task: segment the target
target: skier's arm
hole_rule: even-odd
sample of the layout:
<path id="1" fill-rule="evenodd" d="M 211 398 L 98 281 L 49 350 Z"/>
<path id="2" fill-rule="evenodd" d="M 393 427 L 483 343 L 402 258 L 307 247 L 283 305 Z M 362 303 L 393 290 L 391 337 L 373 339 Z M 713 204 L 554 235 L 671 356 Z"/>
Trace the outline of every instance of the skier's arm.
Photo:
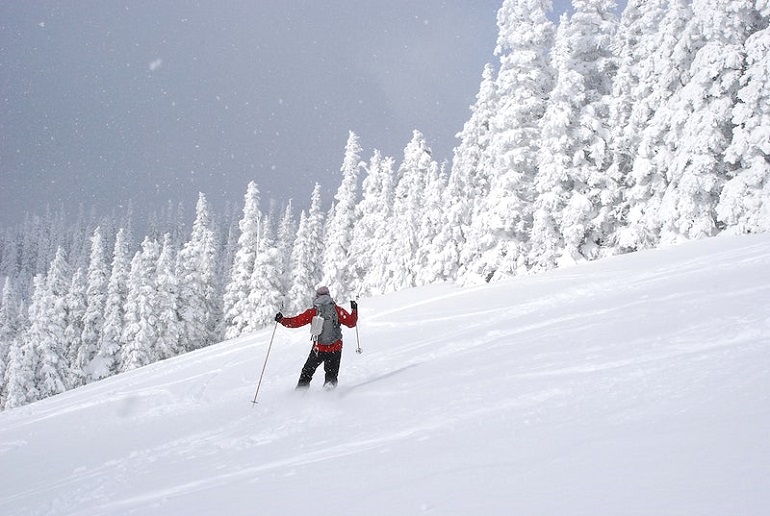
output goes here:
<path id="1" fill-rule="evenodd" d="M 292 317 L 285 317 L 281 318 L 279 322 L 284 326 L 290 328 L 297 328 L 309 324 L 312 320 L 316 313 L 315 308 L 311 308 L 296 316 Z"/>
<path id="2" fill-rule="evenodd" d="M 351 328 L 357 324 L 358 314 L 357 309 L 353 309 L 352 313 L 348 313 L 345 309 L 337 305 L 336 308 L 339 320 L 344 325 Z"/>

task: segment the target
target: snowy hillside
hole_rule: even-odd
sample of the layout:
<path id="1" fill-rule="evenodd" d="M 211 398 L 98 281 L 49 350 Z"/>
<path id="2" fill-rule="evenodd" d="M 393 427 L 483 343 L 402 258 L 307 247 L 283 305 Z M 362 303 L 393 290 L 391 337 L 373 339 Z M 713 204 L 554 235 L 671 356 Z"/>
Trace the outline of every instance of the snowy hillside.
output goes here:
<path id="1" fill-rule="evenodd" d="M 273 328 L 105 380 L 0 415 L 0 515 L 293 515 L 529 514 L 546 515 L 770 515 L 770 235 L 716 238 L 661 250 L 634 254 L 471 289 L 440 285 L 361 301 L 360 337 L 363 354 L 355 354 L 356 333 L 348 329 L 338 390 L 322 392 L 317 377 L 307 394 L 292 391 L 308 349 L 307 331 L 278 327 L 257 406 L 250 404 Z"/>

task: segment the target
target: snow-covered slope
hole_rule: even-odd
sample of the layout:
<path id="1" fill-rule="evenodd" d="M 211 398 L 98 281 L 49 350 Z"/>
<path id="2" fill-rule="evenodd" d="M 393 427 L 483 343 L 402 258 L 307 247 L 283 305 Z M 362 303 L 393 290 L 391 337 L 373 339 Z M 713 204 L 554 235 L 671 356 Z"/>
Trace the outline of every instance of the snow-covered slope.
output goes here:
<path id="1" fill-rule="evenodd" d="M 770 515 L 770 235 L 713 239 L 616 258 L 471 289 L 442 284 L 361 301 L 361 356 L 355 353 L 356 333 L 348 329 L 339 389 L 323 392 L 317 379 L 307 394 L 292 391 L 308 349 L 308 332 L 278 327 L 257 406 L 251 402 L 273 328 L 0 414 L 0 514 L 277 515 L 546 514 L 571 515 Z"/>

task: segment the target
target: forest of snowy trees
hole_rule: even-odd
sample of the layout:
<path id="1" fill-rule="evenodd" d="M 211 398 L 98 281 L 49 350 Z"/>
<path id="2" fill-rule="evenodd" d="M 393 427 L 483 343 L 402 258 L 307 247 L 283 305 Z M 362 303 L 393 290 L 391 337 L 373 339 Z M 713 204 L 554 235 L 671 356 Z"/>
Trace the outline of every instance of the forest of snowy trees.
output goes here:
<path id="1" fill-rule="evenodd" d="M 568 264 L 725 233 L 767 232 L 770 222 L 770 0 L 631 0 L 618 20 L 613 0 L 573 0 L 574 13 L 555 24 L 548 19 L 549 0 L 505 0 L 498 14 L 497 64 L 485 67 L 477 97 L 449 165 L 437 162 L 421 133 L 415 131 L 399 162 L 376 151 L 366 158 L 356 134 L 350 133 L 342 161 L 340 186 L 324 210 L 319 185 L 313 188 L 308 209 L 296 214 L 290 204 L 281 209 L 264 209 L 256 182 L 248 185 L 238 216 L 217 216 L 200 193 L 191 228 L 181 209 L 169 207 L 150 219 L 146 237 L 134 236 L 132 211 L 116 216 L 81 215 L 73 222 L 65 212 L 29 215 L 23 223 L 0 233 L 0 408 L 16 407 L 125 371 L 263 328 L 283 304 L 286 313 L 306 308 L 316 285 L 327 283 L 338 301 L 446 281 L 474 284 L 547 270 Z"/>

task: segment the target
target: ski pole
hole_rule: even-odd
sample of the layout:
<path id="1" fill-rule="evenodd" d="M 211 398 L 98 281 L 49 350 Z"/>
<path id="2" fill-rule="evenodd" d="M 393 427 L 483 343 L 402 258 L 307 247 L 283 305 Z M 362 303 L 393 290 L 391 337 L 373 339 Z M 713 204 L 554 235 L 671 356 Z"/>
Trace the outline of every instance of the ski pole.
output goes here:
<path id="1" fill-rule="evenodd" d="M 356 352 L 357 354 L 361 354 L 363 350 L 361 349 L 360 344 L 359 333 L 358 326 L 358 322 L 356 322 L 355 330 L 356 330 L 357 347 Z M 356 299 L 356 305 L 358 302 L 359 296 L 357 294 Z"/>
<path id="2" fill-rule="evenodd" d="M 278 322 L 276 320 L 274 327 L 271 337 L 265 360 L 263 366 L 259 379 L 256 390 L 254 398 L 252 402 L 253 406 L 257 404 L 257 398 L 262 381 L 268 360 L 274 337 L 277 328 Z"/>

